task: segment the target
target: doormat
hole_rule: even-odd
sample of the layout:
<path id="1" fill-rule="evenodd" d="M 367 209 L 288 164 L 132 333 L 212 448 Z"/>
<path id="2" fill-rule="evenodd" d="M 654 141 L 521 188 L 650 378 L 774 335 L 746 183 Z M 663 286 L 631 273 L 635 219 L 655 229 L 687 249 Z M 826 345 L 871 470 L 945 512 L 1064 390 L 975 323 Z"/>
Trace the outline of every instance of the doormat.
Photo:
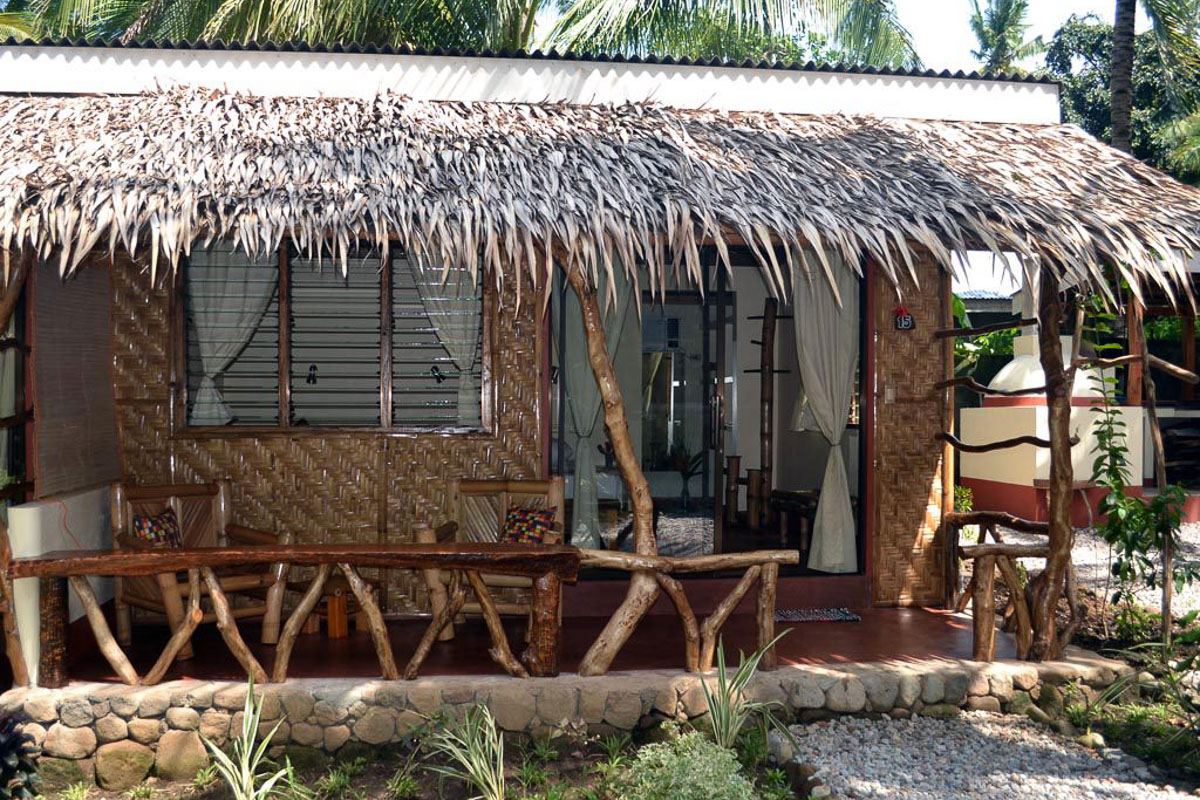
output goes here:
<path id="1" fill-rule="evenodd" d="M 799 623 L 816 622 L 861 622 L 861 617 L 845 608 L 802 608 L 800 609 L 777 609 L 775 616 L 775 622 Z"/>

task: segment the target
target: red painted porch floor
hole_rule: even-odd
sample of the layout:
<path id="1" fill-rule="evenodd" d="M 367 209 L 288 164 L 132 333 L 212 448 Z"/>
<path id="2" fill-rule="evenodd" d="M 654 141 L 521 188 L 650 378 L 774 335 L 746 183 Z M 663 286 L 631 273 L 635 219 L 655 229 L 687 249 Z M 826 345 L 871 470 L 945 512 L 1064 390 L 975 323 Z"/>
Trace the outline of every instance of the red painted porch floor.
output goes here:
<path id="1" fill-rule="evenodd" d="M 890 660 L 969 659 L 972 636 L 970 618 L 943 611 L 923 609 L 858 609 L 862 622 L 780 624 L 779 630 L 792 629 L 779 643 L 781 663 L 821 664 Z M 352 629 L 349 637 L 332 641 L 322 634 L 302 635 L 297 641 L 290 663 L 290 677 L 376 677 L 379 673 L 372 642 L 368 634 Z M 646 618 L 614 663 L 613 670 L 674 669 L 682 667 L 683 637 L 675 616 L 653 615 Z M 487 655 L 489 639 L 482 619 L 471 618 L 458 627 L 455 640 L 436 644 L 421 670 L 424 676 L 503 674 Z M 196 658 L 175 665 L 165 678 L 234 679 L 244 677 L 213 625 L 204 625 L 193 638 Z M 602 618 L 564 618 L 560 669 L 572 673 L 606 620 Z M 126 650 L 136 669 L 144 673 L 156 659 L 166 639 L 166 628 L 134 627 L 134 645 Z M 97 651 L 81 648 L 69 655 L 72 680 L 116 680 L 113 672 Z M 396 658 L 402 669 L 427 626 L 425 620 L 405 620 L 388 623 Z M 752 615 L 734 615 L 726 625 L 723 636 L 728 654 L 754 647 L 755 625 Z M 506 620 L 511 646 L 518 655 L 523 647 L 523 620 Z M 997 659 L 1015 656 L 1010 636 L 997 635 Z M 251 648 L 269 672 L 273 658 L 273 648 L 253 643 Z M 254 642 L 260 633 L 257 623 L 240 626 L 248 642 Z"/>

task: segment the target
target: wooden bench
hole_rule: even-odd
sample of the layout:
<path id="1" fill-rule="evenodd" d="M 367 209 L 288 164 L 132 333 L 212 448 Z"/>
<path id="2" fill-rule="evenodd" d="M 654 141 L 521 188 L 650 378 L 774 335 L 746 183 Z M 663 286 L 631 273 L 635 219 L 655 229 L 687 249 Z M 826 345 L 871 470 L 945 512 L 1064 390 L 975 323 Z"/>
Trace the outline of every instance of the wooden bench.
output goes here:
<path id="1" fill-rule="evenodd" d="M 573 547 L 475 543 L 431 544 L 266 545 L 231 548 L 168 548 L 153 550 L 80 550 L 51 552 L 35 558 L 11 560 L 6 569 L 8 579 L 39 578 L 43 601 L 43 641 L 65 642 L 68 584 L 79 597 L 103 655 L 126 684 L 150 685 L 160 681 L 201 620 L 201 580 L 207 588 L 220 633 L 232 653 L 257 682 L 284 681 L 293 643 L 322 595 L 324 585 L 335 567 L 343 574 L 368 620 L 383 675 L 387 680 L 400 678 L 383 617 L 371 588 L 355 567 L 368 567 L 448 570 L 452 575 L 449 607 L 435 616 L 403 675 L 412 680 L 438 634 L 465 600 L 464 575 L 486 615 L 493 641 L 492 657 L 512 675 L 541 677 L 557 675 L 559 610 L 561 583 L 575 581 L 580 566 L 580 552 Z M 111 631 L 86 576 L 143 576 L 167 572 L 188 572 L 189 596 L 183 625 L 176 629 L 154 667 L 142 677 L 134 670 Z M 272 673 L 269 677 L 240 636 L 231 607 L 214 570 L 265 565 L 280 562 L 318 567 L 316 576 L 283 627 Z M 532 604 L 529 643 L 521 662 L 512 655 L 480 572 L 531 578 Z M 65 646 L 43 647 L 40 685 L 56 687 L 66 685 Z"/>

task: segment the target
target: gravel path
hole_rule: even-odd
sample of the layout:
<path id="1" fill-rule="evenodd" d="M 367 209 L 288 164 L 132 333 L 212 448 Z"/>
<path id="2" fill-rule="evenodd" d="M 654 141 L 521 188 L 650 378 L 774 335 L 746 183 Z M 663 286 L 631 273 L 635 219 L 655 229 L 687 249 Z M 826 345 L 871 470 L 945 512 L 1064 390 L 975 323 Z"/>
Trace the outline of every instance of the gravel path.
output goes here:
<path id="1" fill-rule="evenodd" d="M 1110 576 L 1110 552 L 1108 543 L 1090 528 L 1076 531 L 1072 558 L 1082 587 L 1093 589 L 1102 594 L 1107 590 L 1110 595 L 1113 587 Z M 1200 522 L 1182 526 L 1180 558 L 1187 561 L 1200 561 Z M 1175 615 L 1200 607 L 1200 581 L 1187 587 L 1175 596 Z M 1139 604 L 1158 609 L 1162 591 L 1143 587 L 1136 593 Z M 1044 543 L 1046 538 L 1023 534 L 1005 529 L 1002 534 L 1006 541 L 1028 544 Z M 1034 570 L 1042 568 L 1043 559 L 1027 559 L 1026 566 Z"/>
<path id="2" fill-rule="evenodd" d="M 947 721 L 919 717 L 907 720 L 843 718 L 793 727 L 799 743 L 797 758 L 819 768 L 818 776 L 838 798 L 887 798 L 891 800 L 955 800 L 971 798 L 1037 798 L 1041 800 L 1079 800 L 1089 798 L 1117 798 L 1121 800 L 1161 800 L 1188 796 L 1175 788 L 1158 784 L 1142 762 L 1113 749 L 1095 753 L 1057 736 L 1026 718 L 972 712 Z"/>

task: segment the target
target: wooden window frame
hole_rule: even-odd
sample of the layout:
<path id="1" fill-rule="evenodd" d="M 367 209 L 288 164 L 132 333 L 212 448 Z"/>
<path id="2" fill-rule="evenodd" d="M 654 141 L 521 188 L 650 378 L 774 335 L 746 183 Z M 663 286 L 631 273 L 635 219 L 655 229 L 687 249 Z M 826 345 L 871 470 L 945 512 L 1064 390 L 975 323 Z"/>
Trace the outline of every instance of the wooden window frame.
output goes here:
<path id="1" fill-rule="evenodd" d="M 387 421 L 382 425 L 348 426 L 292 425 L 289 418 L 291 403 L 291 263 L 294 256 L 289 247 L 281 246 L 278 256 L 279 342 L 278 363 L 278 423 L 274 425 L 193 426 L 187 423 L 188 392 L 187 383 L 187 327 L 184 294 L 184 276 L 190 260 L 182 259 L 169 294 L 169 314 L 171 338 L 170 391 L 171 402 L 170 417 L 171 435 L 178 437 L 213 438 L 286 436 L 299 438 L 357 434 L 375 436 L 411 437 L 417 435 L 462 436 L 495 436 L 496 387 L 494 377 L 495 347 L 498 321 L 497 296 L 493 283 L 485 272 L 481 277 L 482 303 L 481 388 L 481 426 L 414 425 L 393 423 L 391 408 L 394 396 L 393 359 L 393 315 L 392 311 L 393 263 L 398 246 L 393 244 L 386 257 L 380 257 L 380 419 Z"/>

